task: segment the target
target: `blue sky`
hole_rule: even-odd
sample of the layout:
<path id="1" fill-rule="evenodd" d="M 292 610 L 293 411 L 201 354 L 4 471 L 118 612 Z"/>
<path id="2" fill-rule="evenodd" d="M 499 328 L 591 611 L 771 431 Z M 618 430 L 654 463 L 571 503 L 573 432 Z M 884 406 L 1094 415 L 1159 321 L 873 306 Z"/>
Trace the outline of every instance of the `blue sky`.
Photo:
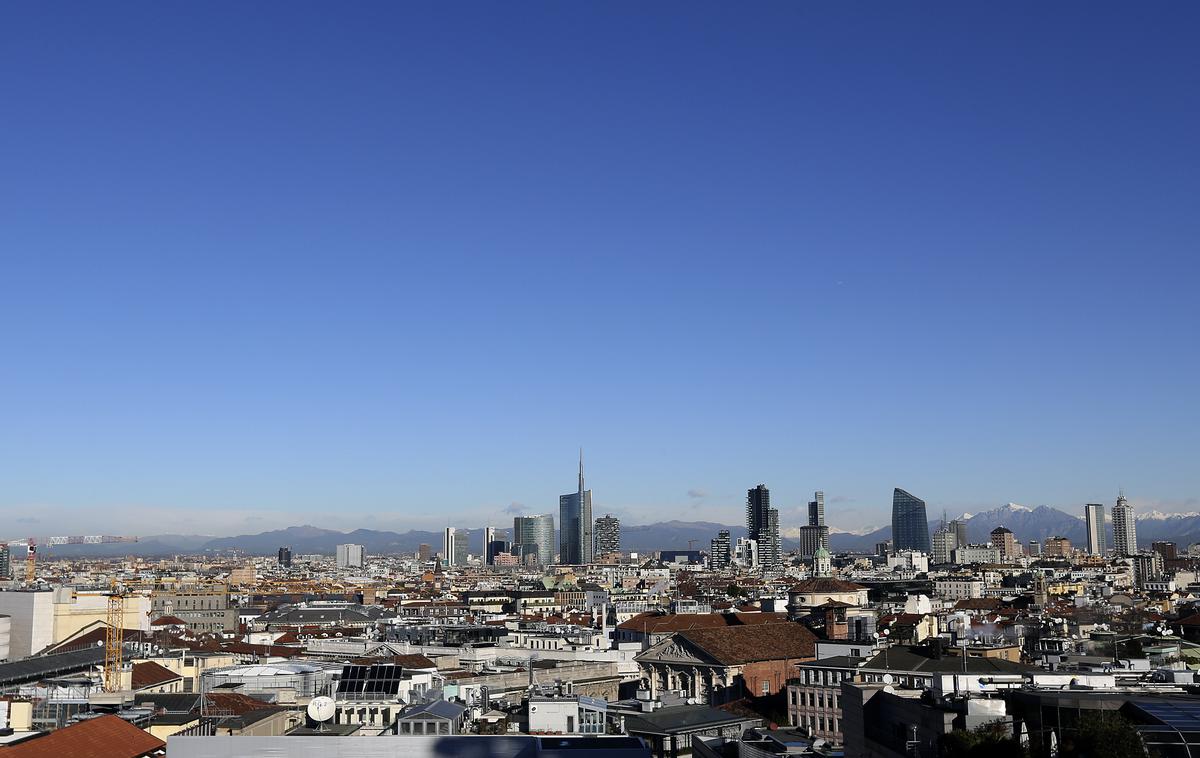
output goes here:
<path id="1" fill-rule="evenodd" d="M 1200 510 L 1197 380 L 1200 84 L 1195 3 L 914 4 L 856 3 L 359 3 L 353 7 L 293 2 L 244 4 L 12 4 L 0 17 L 0 530 L 11 536 L 81 531 L 234 533 L 299 523 L 403 529 L 504 522 L 513 510 L 555 511 L 558 494 L 573 489 L 577 447 L 584 446 L 597 508 L 639 523 L 674 518 L 740 522 L 746 487 L 767 482 L 789 528 L 814 488 L 826 490 L 830 522 L 847 530 L 886 522 L 895 485 L 954 513 L 1014 501 L 1076 510 L 1083 501 L 1112 501 L 1121 485 L 1141 509 Z"/>

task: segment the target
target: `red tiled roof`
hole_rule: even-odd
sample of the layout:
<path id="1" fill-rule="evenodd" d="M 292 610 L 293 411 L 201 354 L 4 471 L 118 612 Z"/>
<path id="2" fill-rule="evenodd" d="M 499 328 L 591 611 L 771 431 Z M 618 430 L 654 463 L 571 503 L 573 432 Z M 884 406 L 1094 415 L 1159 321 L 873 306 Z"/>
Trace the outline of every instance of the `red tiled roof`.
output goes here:
<path id="1" fill-rule="evenodd" d="M 186 626 L 186 622 L 178 617 L 171 615 L 165 615 L 151 622 L 151 626 L 166 626 L 171 625 Z"/>
<path id="2" fill-rule="evenodd" d="M 752 662 L 802 658 L 809 659 L 814 658 L 816 636 L 800 623 L 780 623 L 691 630 L 679 632 L 678 636 L 699 648 L 724 665 L 737 665 Z"/>
<path id="3" fill-rule="evenodd" d="M 117 758 L 141 758 L 165 749 L 166 743 L 115 715 L 104 715 L 61 728 L 45 736 L 0 749 L 5 758 Z"/>
<path id="4" fill-rule="evenodd" d="M 281 710 L 282 706 L 276 706 L 261 700 L 239 693 L 220 693 L 215 692 L 206 694 L 209 709 L 223 712 L 230 715 L 237 716 L 253 712 L 265 710 Z"/>
<path id="5" fill-rule="evenodd" d="M 180 675 L 153 661 L 133 663 L 132 674 L 132 688 L 136 690 L 161 685 L 182 678 Z"/>
<path id="6" fill-rule="evenodd" d="M 661 634 L 696 629 L 722 628 L 736 626 L 781 623 L 788 621 L 786 613 L 757 613 L 713 614 L 666 614 L 646 613 L 640 614 L 618 625 L 619 629 L 639 631 L 645 634 Z"/>

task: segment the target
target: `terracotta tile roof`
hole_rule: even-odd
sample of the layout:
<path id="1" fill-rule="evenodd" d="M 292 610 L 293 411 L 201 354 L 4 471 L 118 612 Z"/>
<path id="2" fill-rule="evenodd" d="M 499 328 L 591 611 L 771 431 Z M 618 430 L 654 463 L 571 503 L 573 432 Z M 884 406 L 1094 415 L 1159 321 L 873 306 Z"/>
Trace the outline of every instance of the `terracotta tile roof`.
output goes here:
<path id="1" fill-rule="evenodd" d="M 141 758 L 165 749 L 166 743 L 115 715 L 105 715 L 64 727 L 44 736 L 1 749 L 5 758 L 122 758 Z"/>
<path id="2" fill-rule="evenodd" d="M 151 626 L 166 626 L 170 625 L 179 626 L 186 626 L 186 622 L 176 616 L 170 615 L 165 615 L 151 622 Z"/>
<path id="3" fill-rule="evenodd" d="M 830 577 L 815 577 L 809 579 L 798 581 L 789 588 L 789 592 L 810 594 L 817 593 L 842 593 L 857 592 L 868 588 L 858 584 Z"/>
<path id="4" fill-rule="evenodd" d="M 737 665 L 751 662 L 814 657 L 817 637 L 800 623 L 779 623 L 706 629 L 696 629 L 679 632 L 678 636 L 699 648 L 724 665 Z"/>
<path id="5" fill-rule="evenodd" d="M 207 694 L 207 707 L 214 711 L 219 711 L 228 715 L 237 716 L 259 711 L 270 710 L 281 710 L 282 706 L 274 706 L 264 701 L 239 693 L 224 693 L 212 692 Z"/>
<path id="6" fill-rule="evenodd" d="M 436 668 L 436 663 L 424 655 L 418 654 L 404 654 L 393 656 L 393 661 L 405 668 L 417 669 Z"/>
<path id="7" fill-rule="evenodd" d="M 998 609 L 1002 606 L 1002 601 L 998 598 L 972 598 L 959 600 L 954 607 L 955 610 L 973 610 L 994 611 Z"/>
<path id="8" fill-rule="evenodd" d="M 132 689 L 137 690 L 160 685 L 182 678 L 180 675 L 153 661 L 133 663 L 132 674 Z"/>
<path id="9" fill-rule="evenodd" d="M 618 625 L 619 629 L 638 631 L 644 634 L 661 634 L 696 629 L 724 628 L 735 626 L 772 624 L 787 622 L 787 613 L 759 613 L 714 614 L 668 614 L 646 613 L 640 614 Z"/>

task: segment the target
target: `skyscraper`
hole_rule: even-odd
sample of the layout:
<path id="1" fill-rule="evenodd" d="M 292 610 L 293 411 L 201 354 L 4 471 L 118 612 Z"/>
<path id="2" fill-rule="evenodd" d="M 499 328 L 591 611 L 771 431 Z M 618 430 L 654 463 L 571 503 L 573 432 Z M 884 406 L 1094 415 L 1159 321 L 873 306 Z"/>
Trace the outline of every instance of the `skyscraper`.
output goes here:
<path id="1" fill-rule="evenodd" d="M 814 500 L 809 502 L 808 506 L 809 520 L 808 522 L 810 526 L 825 526 L 825 514 L 824 495 L 823 491 L 816 491 L 814 494 Z"/>
<path id="2" fill-rule="evenodd" d="M 289 568 L 292 566 L 292 558 L 290 546 L 283 546 L 278 549 L 277 554 L 277 562 L 280 567 Z M 4 576 L 1 573 L 0 576 Z"/>
<path id="3" fill-rule="evenodd" d="M 764 484 L 760 484 L 748 490 L 747 501 L 747 517 L 748 539 L 757 542 L 758 564 L 770 568 L 776 567 L 780 561 L 781 548 L 778 527 L 778 511 L 770 506 L 770 491 Z"/>
<path id="4" fill-rule="evenodd" d="M 529 560 L 542 565 L 551 564 L 554 559 L 553 545 L 554 533 L 553 515 L 545 514 L 515 517 L 512 539 L 514 553 L 525 563 Z"/>
<path id="5" fill-rule="evenodd" d="M 446 527 L 444 531 L 443 549 L 442 555 L 445 565 L 450 566 L 456 565 L 457 557 L 459 553 L 458 548 L 458 543 L 461 538 L 454 527 Z"/>
<path id="6" fill-rule="evenodd" d="M 336 565 L 340 568 L 359 568 L 363 566 L 364 549 L 362 545 L 356 544 L 342 544 L 336 546 Z"/>
<path id="7" fill-rule="evenodd" d="M 808 524 L 800 528 L 800 556 L 804 559 L 813 559 L 819 549 L 829 550 L 829 528 L 825 525 L 824 496 L 823 491 L 816 491 L 814 495 L 814 500 L 808 503 Z"/>
<path id="8" fill-rule="evenodd" d="M 1122 490 L 1118 497 L 1112 513 L 1114 548 L 1119 556 L 1128 556 L 1137 554 L 1136 519 L 1133 507 L 1129 504 Z"/>
<path id="9" fill-rule="evenodd" d="M 483 553 L 485 565 L 494 565 L 496 555 L 507 552 L 508 548 L 508 542 L 502 538 L 502 531 L 498 530 L 494 527 L 489 526 L 484 529 Z"/>
<path id="10" fill-rule="evenodd" d="M 1105 520 L 1103 504 L 1085 504 L 1085 516 L 1087 540 L 1087 552 L 1092 555 L 1102 555 L 1106 552 L 1105 539 Z"/>
<path id="11" fill-rule="evenodd" d="M 620 553 L 620 520 L 609 513 L 595 520 L 595 555 L 599 556 Z"/>
<path id="12" fill-rule="evenodd" d="M 932 551 L 926 511 L 926 502 L 899 488 L 895 488 L 893 497 L 892 528 L 893 551 L 898 552 L 902 550 L 918 550 L 928 554 Z"/>
<path id="13" fill-rule="evenodd" d="M 952 530 L 954 531 L 957 545 L 964 547 L 969 544 L 968 533 L 968 525 L 966 520 L 958 519 L 950 522 Z"/>
<path id="14" fill-rule="evenodd" d="M 8 578 L 10 573 L 10 552 L 7 544 L 0 544 L 0 578 Z"/>
<path id="15" fill-rule="evenodd" d="M 709 563 L 710 569 L 722 569 L 728 567 L 731 561 L 730 546 L 730 534 L 729 530 L 722 530 L 718 532 L 718 536 L 711 541 Z"/>
<path id="16" fill-rule="evenodd" d="M 999 526 L 990 533 L 990 544 L 996 548 L 1002 561 L 1008 562 L 1017 557 L 1017 543 L 1014 535 L 1007 527 Z"/>
<path id="17" fill-rule="evenodd" d="M 433 557 L 433 553 L 431 545 L 427 543 L 420 543 L 418 547 L 417 556 L 418 560 L 423 562 L 428 561 Z"/>
<path id="18" fill-rule="evenodd" d="M 585 489 L 582 451 L 580 451 L 578 482 L 577 492 L 560 496 L 559 506 L 560 552 L 559 559 L 561 563 L 575 565 L 589 563 L 593 561 L 593 529 L 591 492 Z"/>

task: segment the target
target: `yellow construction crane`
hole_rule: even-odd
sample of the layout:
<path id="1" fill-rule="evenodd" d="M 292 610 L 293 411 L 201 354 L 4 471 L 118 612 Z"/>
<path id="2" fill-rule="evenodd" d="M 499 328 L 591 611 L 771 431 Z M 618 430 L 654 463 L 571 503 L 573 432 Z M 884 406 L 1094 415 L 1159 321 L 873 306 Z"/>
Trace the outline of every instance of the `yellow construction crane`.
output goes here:
<path id="1" fill-rule="evenodd" d="M 103 689 L 107 692 L 116 692 L 121 690 L 121 673 L 123 662 L 124 600 L 124 591 L 114 577 L 108 597 L 107 624 L 105 639 L 105 655 L 103 675 Z"/>
<path id="2" fill-rule="evenodd" d="M 137 536 L 88 535 L 90 536 L 60 536 L 44 538 L 37 538 L 31 537 L 6 542 L 11 547 L 27 547 L 25 566 L 25 583 L 33 583 L 36 578 L 36 561 L 37 547 L 38 543 L 47 546 L 70 544 L 94 544 L 133 543 L 138 541 Z"/>

